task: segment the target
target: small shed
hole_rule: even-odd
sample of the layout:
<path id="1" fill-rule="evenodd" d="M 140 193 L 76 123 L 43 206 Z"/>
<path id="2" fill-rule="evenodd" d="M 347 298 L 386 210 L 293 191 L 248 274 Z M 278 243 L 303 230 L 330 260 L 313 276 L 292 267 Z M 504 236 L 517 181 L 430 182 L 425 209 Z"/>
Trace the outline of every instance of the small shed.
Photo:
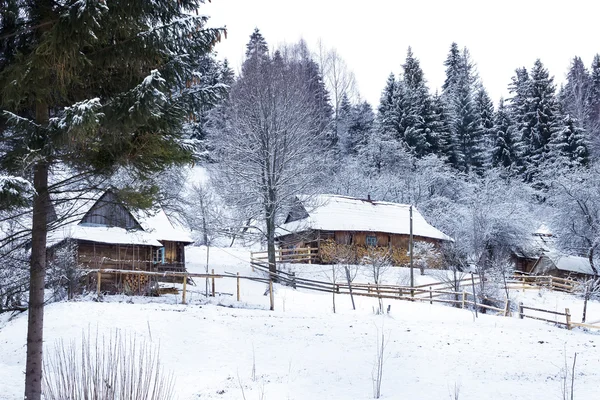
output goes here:
<path id="1" fill-rule="evenodd" d="M 595 274 L 588 259 L 584 257 L 566 255 L 556 251 L 550 251 L 539 257 L 532 270 L 532 274 L 543 275 L 549 275 L 564 278 L 576 278 L 574 279 L 584 278 L 582 279 L 593 277 Z"/>

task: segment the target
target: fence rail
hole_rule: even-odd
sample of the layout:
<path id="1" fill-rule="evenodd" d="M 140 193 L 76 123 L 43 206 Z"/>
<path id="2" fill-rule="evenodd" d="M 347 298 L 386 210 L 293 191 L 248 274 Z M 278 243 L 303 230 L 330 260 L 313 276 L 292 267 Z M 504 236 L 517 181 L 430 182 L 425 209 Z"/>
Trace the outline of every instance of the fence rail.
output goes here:
<path id="1" fill-rule="evenodd" d="M 322 281 L 298 277 L 293 273 L 287 273 L 282 271 L 272 272 L 261 262 L 253 266 L 267 275 L 263 277 L 243 275 L 236 273 L 215 274 L 213 270 L 210 274 L 204 273 L 176 272 L 157 272 L 137 270 L 101 269 L 87 270 L 90 275 L 95 277 L 98 296 L 102 294 L 101 285 L 103 275 L 118 274 L 130 276 L 163 277 L 173 277 L 175 282 L 179 281 L 183 284 L 182 297 L 182 304 L 186 304 L 187 283 L 190 278 L 203 278 L 212 281 L 210 295 L 216 296 L 216 279 L 237 279 L 237 289 L 236 298 L 240 302 L 240 281 L 245 280 L 264 283 L 269 285 L 270 309 L 274 311 L 273 281 L 296 288 L 338 295 L 350 295 L 374 298 L 447 304 L 463 309 L 471 307 L 476 310 L 482 311 L 489 310 L 503 316 L 511 316 L 509 299 L 502 300 L 487 298 L 480 298 L 471 291 L 465 290 L 459 291 L 453 290 L 454 283 L 450 282 L 452 288 L 448 288 L 448 283 L 440 282 L 413 287 L 397 285 L 380 285 L 359 283 L 353 284 Z M 598 325 L 571 322 L 571 315 L 568 308 L 563 312 L 528 307 L 519 302 L 519 319 L 528 318 L 565 326 L 569 329 L 573 327 L 580 327 L 588 329 L 600 329 Z M 527 311 L 564 317 L 564 322 L 560 320 L 545 318 L 525 312 Z M 462 286 L 472 285 L 476 277 L 460 280 Z"/>

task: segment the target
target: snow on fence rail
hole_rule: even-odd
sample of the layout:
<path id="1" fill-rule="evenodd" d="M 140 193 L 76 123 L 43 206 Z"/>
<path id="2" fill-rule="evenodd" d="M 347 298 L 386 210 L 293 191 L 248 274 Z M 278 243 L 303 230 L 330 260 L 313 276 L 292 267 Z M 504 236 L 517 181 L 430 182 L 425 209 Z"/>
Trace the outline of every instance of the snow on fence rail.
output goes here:
<path id="1" fill-rule="evenodd" d="M 562 278 L 553 276 L 531 275 L 522 274 L 522 273 L 520 274 L 516 274 L 508 280 L 507 285 L 510 289 L 524 290 L 533 289 L 538 289 L 544 287 L 553 290 L 571 293 L 576 291 L 578 284 L 575 280 L 567 278 Z"/>

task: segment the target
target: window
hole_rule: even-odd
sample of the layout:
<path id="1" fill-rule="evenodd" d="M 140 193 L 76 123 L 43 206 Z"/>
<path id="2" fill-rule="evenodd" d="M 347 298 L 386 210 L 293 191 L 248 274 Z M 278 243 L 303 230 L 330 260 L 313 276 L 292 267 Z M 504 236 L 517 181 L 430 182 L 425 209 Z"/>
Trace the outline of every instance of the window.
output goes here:
<path id="1" fill-rule="evenodd" d="M 153 258 L 154 263 L 164 263 L 165 261 L 165 249 L 166 248 L 162 247 L 160 248 L 159 248 L 154 251 Z"/>
<path id="2" fill-rule="evenodd" d="M 366 242 L 367 246 L 376 246 L 377 244 L 377 237 L 375 236 L 366 236 Z"/>

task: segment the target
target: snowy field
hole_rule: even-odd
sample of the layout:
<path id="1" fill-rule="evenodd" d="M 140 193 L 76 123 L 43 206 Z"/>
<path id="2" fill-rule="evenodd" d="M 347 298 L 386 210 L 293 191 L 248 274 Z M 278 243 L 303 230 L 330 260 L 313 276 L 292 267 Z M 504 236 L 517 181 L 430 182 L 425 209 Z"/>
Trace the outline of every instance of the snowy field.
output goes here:
<path id="1" fill-rule="evenodd" d="M 357 310 L 353 312 L 349 296 L 337 296 L 337 314 L 332 314 L 331 295 L 292 289 L 275 285 L 275 311 L 268 311 L 269 303 L 265 284 L 242 280 L 241 285 L 241 302 L 236 302 L 236 279 L 221 279 L 216 282 L 217 297 L 208 299 L 203 295 L 204 281 L 190 287 L 187 306 L 179 304 L 181 296 L 171 295 L 155 298 L 109 296 L 101 303 L 88 299 L 52 304 L 46 308 L 46 350 L 52 349 L 58 338 L 79 340 L 82 332 L 91 328 L 109 334 L 116 328 L 160 345 L 161 360 L 165 368 L 175 374 L 177 399 L 276 399 L 372 399 L 372 376 L 378 334 L 384 333 L 386 340 L 382 393 L 383 399 L 452 399 L 455 386 L 460 390 L 459 399 L 562 399 L 561 386 L 565 357 L 570 361 L 577 351 L 575 399 L 596 399 L 600 380 L 600 334 L 578 330 L 568 331 L 539 321 L 483 315 L 476 319 L 472 312 L 435 304 L 389 300 L 390 315 L 373 315 L 376 299 L 357 298 Z M 8 321 L 6 316 L 0 315 L 0 399 L 21 399 L 23 390 L 26 326 L 26 313 Z M 512 291 L 511 296 L 527 305 L 559 310 L 570 307 L 575 322 L 580 320 L 581 301 L 572 296 L 543 291 L 533 290 L 524 292 Z M 217 273 L 252 275 L 248 249 L 211 249 L 210 267 Z M 186 255 L 191 272 L 204 272 L 206 255 L 204 248 L 190 248 Z M 307 276 L 327 280 L 327 266 L 293 266 Z M 407 272 L 394 268 L 385 279 L 392 284 L 404 280 Z M 588 307 L 588 320 L 600 319 L 600 303 L 592 302 Z M 417 273 L 418 284 L 435 280 L 430 274 L 420 278 Z M 256 379 L 252 379 L 253 358 L 256 369 Z"/>

